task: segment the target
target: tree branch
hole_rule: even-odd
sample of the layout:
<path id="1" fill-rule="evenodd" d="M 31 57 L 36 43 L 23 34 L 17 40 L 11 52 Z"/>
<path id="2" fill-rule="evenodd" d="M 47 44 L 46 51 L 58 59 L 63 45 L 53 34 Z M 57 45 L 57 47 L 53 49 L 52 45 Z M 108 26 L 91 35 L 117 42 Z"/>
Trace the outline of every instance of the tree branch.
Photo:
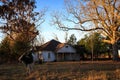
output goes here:
<path id="1" fill-rule="evenodd" d="M 78 30 L 83 31 L 87 31 L 100 30 L 105 30 L 102 28 L 98 28 L 86 29 L 74 28 L 62 27 L 60 27 L 61 29 L 65 31 L 72 30 Z"/>

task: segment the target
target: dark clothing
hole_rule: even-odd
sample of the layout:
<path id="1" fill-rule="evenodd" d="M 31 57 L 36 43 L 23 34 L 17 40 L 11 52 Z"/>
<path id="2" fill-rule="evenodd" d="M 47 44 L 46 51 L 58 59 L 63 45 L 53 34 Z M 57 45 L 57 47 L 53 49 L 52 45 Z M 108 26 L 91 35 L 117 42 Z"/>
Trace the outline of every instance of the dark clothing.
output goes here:
<path id="1" fill-rule="evenodd" d="M 31 52 L 24 54 L 21 58 L 20 60 L 25 64 L 26 64 L 26 66 L 29 64 L 33 63 L 33 57 Z"/>

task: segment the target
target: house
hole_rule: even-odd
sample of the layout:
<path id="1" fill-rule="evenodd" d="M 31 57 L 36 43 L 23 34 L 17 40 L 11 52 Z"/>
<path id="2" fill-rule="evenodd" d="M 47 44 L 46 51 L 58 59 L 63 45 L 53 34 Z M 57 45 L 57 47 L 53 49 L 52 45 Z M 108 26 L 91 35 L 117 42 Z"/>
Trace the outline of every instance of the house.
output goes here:
<path id="1" fill-rule="evenodd" d="M 71 45 L 62 43 L 58 45 L 56 49 L 56 60 L 59 61 L 68 61 L 75 60 L 77 56 L 76 55 L 76 51 Z"/>
<path id="2" fill-rule="evenodd" d="M 54 52 L 58 44 L 60 44 L 60 42 L 54 40 L 50 40 L 52 41 L 47 42 L 39 47 L 38 50 L 40 51 L 43 58 L 45 62 L 49 61 L 52 62 L 50 61 L 55 61 L 56 60 L 55 53 Z"/>
<path id="3" fill-rule="evenodd" d="M 39 47 L 38 49 L 41 53 L 43 57 L 45 62 L 50 61 L 50 62 L 53 61 L 65 61 L 76 60 L 80 60 L 80 58 L 78 54 L 77 55 L 76 51 L 71 45 L 63 43 L 60 42 L 55 40 L 50 40 L 52 41 L 47 42 Z"/>

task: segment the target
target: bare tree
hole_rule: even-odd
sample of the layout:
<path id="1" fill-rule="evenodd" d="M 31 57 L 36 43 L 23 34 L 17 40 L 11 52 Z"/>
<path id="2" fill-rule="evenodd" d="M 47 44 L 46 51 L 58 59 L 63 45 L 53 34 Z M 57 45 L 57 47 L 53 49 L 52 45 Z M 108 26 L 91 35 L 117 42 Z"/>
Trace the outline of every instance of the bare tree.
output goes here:
<path id="1" fill-rule="evenodd" d="M 53 33 L 53 38 L 58 41 L 59 41 L 59 39 L 57 35 L 58 34 Z"/>
<path id="2" fill-rule="evenodd" d="M 65 30 L 73 30 L 88 31 L 97 30 L 103 35 L 106 37 L 103 41 L 105 42 L 113 45 L 113 60 L 118 60 L 118 59 L 117 42 L 120 37 L 119 34 L 120 36 L 119 28 L 120 30 L 120 0 L 64 0 L 65 4 L 66 11 L 67 15 L 64 14 L 64 18 L 65 17 L 63 21 L 62 17 L 63 19 L 63 16 L 58 15 L 58 13 L 53 15 L 52 16 L 54 25 L 56 25 L 62 29 Z M 73 25 L 74 23 L 74 26 L 69 25 L 68 23 L 66 26 L 64 22 L 65 20 L 69 23 L 70 21 Z"/>
<path id="3" fill-rule="evenodd" d="M 39 33 L 37 41 L 38 43 L 37 42 L 38 46 L 39 46 L 43 45 L 45 42 L 45 41 L 44 37 L 40 34 Z"/>
<path id="4" fill-rule="evenodd" d="M 64 36 L 64 42 L 67 43 L 68 41 L 68 31 L 65 31 L 65 33 L 64 32 L 61 34 L 66 34 Z M 58 35 L 55 33 L 53 33 L 53 38 L 58 41 L 60 41 Z"/>
<path id="5" fill-rule="evenodd" d="M 64 40 L 65 38 L 65 43 L 69 42 L 68 41 L 68 31 L 65 31 L 65 35 Z"/>

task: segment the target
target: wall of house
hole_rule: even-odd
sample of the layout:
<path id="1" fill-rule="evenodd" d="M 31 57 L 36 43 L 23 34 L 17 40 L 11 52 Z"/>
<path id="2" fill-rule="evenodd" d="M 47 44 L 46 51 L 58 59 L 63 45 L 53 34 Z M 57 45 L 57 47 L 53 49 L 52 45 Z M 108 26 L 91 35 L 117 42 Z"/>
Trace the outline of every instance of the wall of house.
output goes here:
<path id="1" fill-rule="evenodd" d="M 49 61 L 52 62 L 50 61 L 55 61 L 55 56 L 54 52 L 50 51 L 42 51 L 41 53 L 43 57 L 43 61 L 47 62 Z"/>
<path id="2" fill-rule="evenodd" d="M 35 53 L 31 55 L 35 56 L 34 57 L 34 59 L 33 57 L 34 61 L 39 61 L 39 53 Z"/>
<path id="3" fill-rule="evenodd" d="M 120 57 L 120 48 L 118 51 L 119 59 Z"/>
<path id="4" fill-rule="evenodd" d="M 65 45 L 65 46 L 58 50 L 57 53 L 76 53 L 76 50 L 72 47 L 69 45 Z"/>

